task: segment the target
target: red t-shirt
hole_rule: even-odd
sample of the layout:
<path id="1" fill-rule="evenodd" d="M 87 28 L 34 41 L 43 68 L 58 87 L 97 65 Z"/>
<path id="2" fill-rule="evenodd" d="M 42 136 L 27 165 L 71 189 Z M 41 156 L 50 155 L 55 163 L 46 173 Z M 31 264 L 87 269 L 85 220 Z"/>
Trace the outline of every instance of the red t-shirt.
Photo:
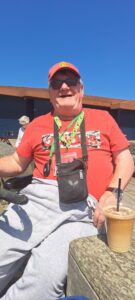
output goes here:
<path id="1" fill-rule="evenodd" d="M 115 121 L 107 111 L 98 110 L 94 109 L 88 109 L 84 108 L 85 118 L 86 141 L 87 145 L 88 153 L 88 165 L 87 180 L 89 193 L 99 199 L 109 184 L 113 175 L 112 153 L 123 149 L 127 148 L 129 144 L 126 138 L 120 129 Z M 43 168 L 45 164 L 49 159 L 50 149 L 53 139 L 53 117 L 51 113 L 50 113 L 34 119 L 28 126 L 26 129 L 21 142 L 17 150 L 18 154 L 24 157 L 29 158 L 34 158 L 35 164 L 35 168 L 33 174 L 34 177 L 50 179 L 56 179 L 55 170 L 55 155 L 53 155 L 50 174 L 47 178 L 43 174 Z M 82 151 L 80 145 L 80 129 L 78 131 L 69 149 L 67 149 L 61 142 L 61 154 L 63 162 L 72 160 L 73 158 L 82 157 Z M 66 128 L 70 121 L 62 121 L 62 126 L 59 132 L 63 132 Z M 67 139 L 74 126 L 74 124 L 63 134 Z"/>

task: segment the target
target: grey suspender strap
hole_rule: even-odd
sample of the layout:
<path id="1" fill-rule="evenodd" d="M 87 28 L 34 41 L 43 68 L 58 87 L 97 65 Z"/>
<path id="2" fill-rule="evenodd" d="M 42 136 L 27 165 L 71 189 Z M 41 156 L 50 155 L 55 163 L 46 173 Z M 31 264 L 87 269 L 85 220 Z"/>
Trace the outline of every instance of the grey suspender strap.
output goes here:
<path id="1" fill-rule="evenodd" d="M 61 163 L 60 148 L 59 141 L 59 137 L 58 128 L 56 123 L 54 119 L 54 145 L 56 160 L 56 164 L 57 164 Z"/>

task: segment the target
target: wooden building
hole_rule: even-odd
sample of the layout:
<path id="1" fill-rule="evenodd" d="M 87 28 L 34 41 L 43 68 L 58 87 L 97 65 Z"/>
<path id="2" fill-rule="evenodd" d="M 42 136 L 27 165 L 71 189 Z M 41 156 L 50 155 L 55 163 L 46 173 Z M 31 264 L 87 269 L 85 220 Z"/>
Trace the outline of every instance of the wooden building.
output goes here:
<path id="1" fill-rule="evenodd" d="M 30 118 L 30 120 L 51 110 L 51 106 L 49 100 L 48 89 L 42 88 L 33 88 L 4 86 L 0 86 L 0 136 L 7 137 L 16 137 L 18 130 L 19 126 L 18 122 L 18 118 L 23 115 L 28 115 Z M 94 96 L 86 96 L 85 94 L 83 101 L 83 105 L 87 107 L 107 110 L 115 119 L 126 136 L 131 140 L 135 140 L 135 100 L 130 101 L 111 98 L 100 97 Z"/>

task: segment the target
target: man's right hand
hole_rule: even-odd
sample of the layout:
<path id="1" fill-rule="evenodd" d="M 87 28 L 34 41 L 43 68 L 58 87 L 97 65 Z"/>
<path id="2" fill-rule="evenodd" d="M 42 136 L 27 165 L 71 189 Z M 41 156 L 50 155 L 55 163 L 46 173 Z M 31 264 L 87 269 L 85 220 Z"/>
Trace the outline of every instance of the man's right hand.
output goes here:
<path id="1" fill-rule="evenodd" d="M 116 207 L 117 203 L 116 196 L 114 195 L 115 194 L 109 191 L 105 191 L 104 193 L 99 200 L 99 202 L 96 207 L 93 218 L 94 225 L 96 226 L 98 230 L 101 229 L 104 224 L 105 220 L 104 211 L 105 207 L 112 205 L 115 205 Z"/>

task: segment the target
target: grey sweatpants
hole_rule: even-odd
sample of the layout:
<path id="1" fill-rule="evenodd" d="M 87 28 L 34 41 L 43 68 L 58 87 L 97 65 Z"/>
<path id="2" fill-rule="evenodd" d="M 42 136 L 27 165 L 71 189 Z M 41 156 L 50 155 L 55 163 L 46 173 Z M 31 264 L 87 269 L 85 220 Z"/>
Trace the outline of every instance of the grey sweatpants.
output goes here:
<path id="1" fill-rule="evenodd" d="M 92 211 L 96 201 L 92 196 L 88 197 L 91 202 L 92 209 L 88 208 L 87 201 L 82 201 L 75 204 L 63 204 L 59 202 L 57 182 L 49 180 L 40 180 L 34 179 L 32 184 L 23 189 L 22 193 L 24 193 L 28 196 L 29 200 L 25 206 L 9 205 L 8 210 L 0 217 L 0 293 L 5 288 L 25 261 L 29 253 L 31 254 L 23 274 L 21 278 L 16 281 L 0 299 L 7 300 L 54 300 L 62 298 L 64 295 L 64 288 L 66 280 L 68 260 L 68 252 L 69 242 L 74 239 L 85 236 L 96 235 L 97 231 L 92 222 Z"/>

